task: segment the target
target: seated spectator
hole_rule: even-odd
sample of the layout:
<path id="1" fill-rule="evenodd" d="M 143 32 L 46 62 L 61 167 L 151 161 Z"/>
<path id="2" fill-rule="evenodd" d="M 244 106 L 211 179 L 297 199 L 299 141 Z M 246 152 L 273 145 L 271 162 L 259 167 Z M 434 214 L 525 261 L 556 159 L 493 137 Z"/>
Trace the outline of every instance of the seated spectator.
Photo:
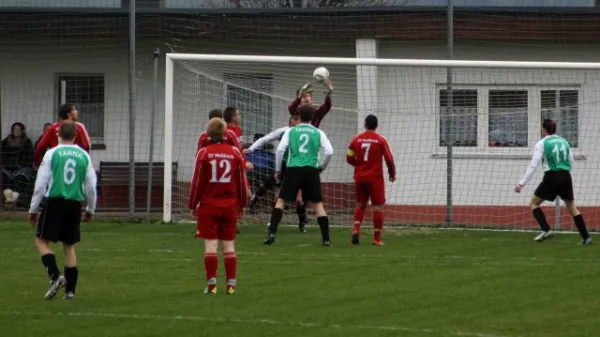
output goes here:
<path id="1" fill-rule="evenodd" d="M 33 169 L 33 142 L 26 136 L 24 123 L 16 122 L 11 127 L 11 133 L 1 143 L 1 152 L 4 194 L 6 202 L 15 202 L 19 197 L 20 192 L 26 191 L 33 183 L 35 179 L 35 172 Z"/>
<path id="2" fill-rule="evenodd" d="M 47 131 L 53 124 L 51 123 L 45 123 L 43 127 L 43 131 L 41 135 L 40 135 L 38 139 L 33 146 L 34 152 L 37 147 L 38 144 L 44 135 Z"/>

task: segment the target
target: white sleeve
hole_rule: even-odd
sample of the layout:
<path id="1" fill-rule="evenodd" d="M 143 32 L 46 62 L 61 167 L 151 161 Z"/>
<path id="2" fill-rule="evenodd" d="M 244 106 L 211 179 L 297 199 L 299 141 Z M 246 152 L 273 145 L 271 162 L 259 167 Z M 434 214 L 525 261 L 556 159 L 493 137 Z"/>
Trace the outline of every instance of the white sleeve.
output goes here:
<path id="1" fill-rule="evenodd" d="M 323 170 L 328 166 L 330 161 L 333 154 L 333 148 L 328 138 L 324 132 L 320 130 L 319 131 L 321 135 L 321 147 L 323 150 L 323 156 L 322 160 L 320 164 L 320 169 Z"/>
<path id="2" fill-rule="evenodd" d="M 280 140 L 285 132 L 288 128 L 287 127 L 283 127 L 276 130 L 259 139 L 255 142 L 249 148 L 250 152 L 253 152 L 263 147 L 271 142 L 276 140 Z"/>
<path id="3" fill-rule="evenodd" d="M 51 149 L 45 154 L 38 170 L 33 194 L 30 205 L 29 214 L 34 214 L 38 212 L 41 203 L 47 190 L 52 177 L 51 160 L 52 156 L 55 151 Z"/>
<path id="4" fill-rule="evenodd" d="M 569 162 L 571 166 L 572 169 L 573 167 L 575 162 L 573 152 L 571 148 L 569 150 Z"/>
<path id="5" fill-rule="evenodd" d="M 526 186 L 530 181 L 533 177 L 538 167 L 542 164 L 543 160 L 544 152 L 543 141 L 539 141 L 536 145 L 534 149 L 533 157 L 529 165 L 523 178 L 519 184 L 522 186 Z"/>
<path id="6" fill-rule="evenodd" d="M 86 211 L 87 213 L 94 214 L 96 206 L 97 200 L 97 192 L 96 194 L 97 186 L 97 176 L 92 164 L 91 158 L 88 156 L 89 163 L 86 174 L 84 182 L 84 187 L 86 200 L 87 204 Z"/>
<path id="7" fill-rule="evenodd" d="M 284 155 L 289 145 L 289 130 L 291 129 L 289 129 L 285 131 L 276 151 L 276 167 L 275 171 L 280 173 Z"/>

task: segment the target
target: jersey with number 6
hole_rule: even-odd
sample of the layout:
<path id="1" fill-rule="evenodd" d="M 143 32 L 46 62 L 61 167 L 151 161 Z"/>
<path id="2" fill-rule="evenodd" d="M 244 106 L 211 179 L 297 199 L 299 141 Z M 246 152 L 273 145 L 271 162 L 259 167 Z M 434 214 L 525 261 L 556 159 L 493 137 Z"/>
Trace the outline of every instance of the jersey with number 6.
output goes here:
<path id="1" fill-rule="evenodd" d="M 244 164 L 244 159 L 239 149 L 228 144 L 218 143 L 201 149 L 196 156 L 195 168 L 190 189 L 190 195 L 188 205 L 188 209 L 195 209 L 200 203 L 217 207 L 229 207 L 233 206 L 244 207 L 247 202 L 247 185 Z"/>
<path id="2" fill-rule="evenodd" d="M 388 168 L 388 172 L 391 177 L 395 177 L 396 172 L 393 155 L 385 138 L 379 134 L 373 131 L 366 131 L 353 138 L 348 147 L 347 156 L 347 162 L 355 166 L 354 179 L 367 178 L 376 178 L 383 177 L 383 167 L 382 162 L 384 159 Z"/>

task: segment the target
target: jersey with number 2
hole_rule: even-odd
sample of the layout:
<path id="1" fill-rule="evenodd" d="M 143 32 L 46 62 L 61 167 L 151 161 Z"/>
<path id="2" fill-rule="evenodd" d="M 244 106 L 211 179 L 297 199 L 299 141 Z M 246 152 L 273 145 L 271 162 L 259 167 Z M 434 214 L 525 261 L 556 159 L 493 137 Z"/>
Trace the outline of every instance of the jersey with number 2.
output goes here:
<path id="1" fill-rule="evenodd" d="M 299 124 L 288 131 L 289 141 L 287 167 L 310 167 L 319 168 L 319 153 L 321 146 L 321 138 L 326 136 L 320 130 L 313 126 L 308 124 Z"/>
<path id="2" fill-rule="evenodd" d="M 214 205 L 216 207 L 228 207 L 235 206 L 244 207 L 247 201 L 246 178 L 244 167 L 244 159 L 240 151 L 231 145 L 219 143 L 201 149 L 197 154 L 194 173 L 190 190 L 190 196 L 188 204 L 188 209 L 195 209 L 199 203 Z"/>

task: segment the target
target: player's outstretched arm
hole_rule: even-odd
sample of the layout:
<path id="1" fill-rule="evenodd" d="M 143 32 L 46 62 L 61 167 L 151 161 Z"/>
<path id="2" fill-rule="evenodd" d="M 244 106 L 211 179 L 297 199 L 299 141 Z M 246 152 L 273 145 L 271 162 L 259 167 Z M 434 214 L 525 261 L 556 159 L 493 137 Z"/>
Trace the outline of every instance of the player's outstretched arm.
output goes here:
<path id="1" fill-rule="evenodd" d="M 533 177 L 538 167 L 542 164 L 544 152 L 543 141 L 539 141 L 535 146 L 531 162 L 530 163 L 523 178 L 518 185 L 522 187 L 526 186 L 530 181 Z"/>
<path id="2" fill-rule="evenodd" d="M 96 209 L 97 201 L 97 176 L 92 164 L 91 159 L 88 154 L 89 162 L 84 182 L 85 193 L 87 206 L 86 209 L 86 213 L 90 214 L 94 214 Z"/>
<path id="3" fill-rule="evenodd" d="M 333 148 L 331 144 L 331 143 L 326 135 L 323 131 L 319 130 L 321 134 L 320 141 L 321 139 L 321 147 L 323 150 L 323 156 L 322 160 L 320 164 L 320 170 L 325 170 L 329 164 L 330 161 L 333 154 Z"/>
<path id="4" fill-rule="evenodd" d="M 42 160 L 38 171 L 33 194 L 30 205 L 29 214 L 36 214 L 39 210 L 40 205 L 43 199 L 52 176 L 51 164 L 51 160 L 54 150 L 52 149 L 47 151 Z"/>
<path id="5" fill-rule="evenodd" d="M 381 136 L 382 146 L 383 144 L 383 149 L 382 153 L 388 169 L 388 173 L 391 181 L 395 180 L 396 174 L 396 169 L 393 155 L 390 148 L 388 143 L 385 137 Z"/>
<path id="6" fill-rule="evenodd" d="M 253 152 L 264 147 L 266 145 L 276 140 L 281 139 L 283 135 L 288 128 L 289 127 L 282 127 L 260 138 L 249 147 L 248 152 Z"/>
<path id="7" fill-rule="evenodd" d="M 281 172 L 282 164 L 283 159 L 286 151 L 288 149 L 289 143 L 289 135 L 290 129 L 287 129 L 284 134 L 278 146 L 276 152 L 276 159 L 275 166 L 276 164 L 275 172 Z"/>

